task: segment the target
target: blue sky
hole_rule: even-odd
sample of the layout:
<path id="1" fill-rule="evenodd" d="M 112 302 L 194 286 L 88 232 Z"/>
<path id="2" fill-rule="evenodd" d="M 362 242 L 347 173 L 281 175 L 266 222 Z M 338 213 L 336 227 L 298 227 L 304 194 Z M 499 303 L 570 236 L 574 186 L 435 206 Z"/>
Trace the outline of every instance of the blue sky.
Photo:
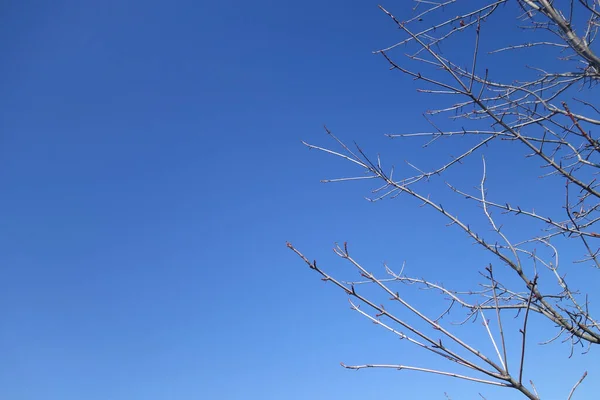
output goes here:
<path id="1" fill-rule="evenodd" d="M 450 283 L 466 279 L 442 267 L 449 259 L 458 260 L 458 269 L 471 244 L 443 230 L 443 222 L 427 211 L 398 202 L 369 203 L 363 200 L 369 185 L 321 185 L 318 179 L 350 175 L 350 166 L 302 147 L 301 139 L 326 145 L 323 124 L 348 141 L 357 140 L 371 153 L 383 148 L 401 161 L 421 144 L 390 142 L 382 134 L 424 126 L 419 114 L 432 106 L 428 97 L 413 96 L 415 84 L 389 71 L 384 60 L 370 52 L 395 42 L 397 30 L 372 2 L 336 2 L 212 1 L 103 1 L 14 2 L 1 5 L 0 25 L 3 62 L 0 66 L 0 161 L 1 207 L 5 212 L 0 230 L 0 309 L 3 321 L 0 331 L 0 397 L 13 400 L 248 399 L 359 399 L 390 395 L 400 398 L 443 398 L 443 391 L 457 397 L 496 392 L 487 388 L 409 372 L 344 370 L 338 363 L 405 362 L 419 365 L 420 355 L 349 310 L 344 296 L 318 280 L 285 246 L 287 240 L 322 262 L 335 262 L 330 250 L 335 241 L 349 241 L 364 260 L 379 268 L 384 260 L 398 266 L 405 260 L 428 268 Z M 439 239 L 433 252 L 431 237 Z"/>

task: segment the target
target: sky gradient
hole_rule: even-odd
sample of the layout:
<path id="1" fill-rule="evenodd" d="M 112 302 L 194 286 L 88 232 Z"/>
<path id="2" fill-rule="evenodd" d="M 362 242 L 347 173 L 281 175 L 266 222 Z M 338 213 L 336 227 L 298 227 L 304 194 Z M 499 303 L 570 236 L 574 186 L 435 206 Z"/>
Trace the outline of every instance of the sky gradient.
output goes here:
<path id="1" fill-rule="evenodd" d="M 287 240 L 320 262 L 337 262 L 331 251 L 334 241 L 349 241 L 357 256 L 377 269 L 384 260 L 398 267 L 405 260 L 452 285 L 478 278 L 462 274 L 486 264 L 484 255 L 476 253 L 466 266 L 463 255 L 472 249 L 470 242 L 450 233 L 433 213 L 396 201 L 373 204 L 364 200 L 370 185 L 322 185 L 319 179 L 351 175 L 351 166 L 303 147 L 301 140 L 331 145 L 321 126 L 325 125 L 349 142 L 356 140 L 369 152 L 384 151 L 402 161 L 423 143 L 390 142 L 382 134 L 423 127 L 421 113 L 433 106 L 430 98 L 415 95 L 415 83 L 390 71 L 384 60 L 370 52 L 394 43 L 398 31 L 373 2 L 175 1 L 70 1 L 36 2 L 24 0 L 0 5 L 1 50 L 5 61 L 0 64 L 0 206 L 4 211 L 0 234 L 0 309 L 3 321 L 0 330 L 0 398 L 14 400 L 310 399 L 419 398 L 475 398 L 478 392 L 499 395 L 490 388 L 404 371 L 347 371 L 338 363 L 399 362 L 421 364 L 420 354 L 351 311 L 344 295 L 325 284 L 285 247 Z M 568 390 L 581 372 L 568 371 L 563 384 L 546 374 L 545 389 Z M 433 162 L 453 149 L 443 147 L 421 162 Z M 518 190 L 520 183 L 498 180 L 496 188 Z M 479 170 L 463 175 L 468 187 L 477 184 Z M 490 169 L 501 168 L 491 153 Z"/>

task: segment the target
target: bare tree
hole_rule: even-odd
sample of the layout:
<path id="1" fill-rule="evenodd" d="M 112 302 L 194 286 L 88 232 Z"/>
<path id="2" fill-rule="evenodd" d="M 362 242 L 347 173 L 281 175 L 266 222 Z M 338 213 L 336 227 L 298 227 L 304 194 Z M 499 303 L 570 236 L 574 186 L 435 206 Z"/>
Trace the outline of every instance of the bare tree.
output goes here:
<path id="1" fill-rule="evenodd" d="M 348 161 L 362 170 L 359 176 L 325 180 L 331 182 L 372 179 L 380 182 L 370 200 L 375 201 L 406 195 L 438 213 L 451 226 L 487 252 L 490 264 L 481 271 L 481 286 L 466 291 L 448 288 L 434 281 L 398 273 L 385 266 L 386 277 L 378 277 L 351 256 L 346 243 L 336 246 L 335 253 L 361 273 L 361 281 L 349 281 L 334 277 L 288 242 L 288 246 L 311 268 L 350 297 L 352 309 L 411 344 L 450 362 L 448 371 L 407 365 L 342 365 L 348 369 L 387 368 L 414 370 L 515 389 L 531 400 L 541 398 L 533 382 L 527 380 L 527 339 L 533 318 L 556 331 L 545 343 L 560 339 L 586 351 L 600 342 L 600 320 L 592 316 L 594 288 L 574 288 L 564 274 L 569 270 L 578 275 L 585 268 L 597 274 L 600 267 L 597 223 L 600 219 L 600 184 L 595 176 L 600 170 L 600 142 L 591 130 L 600 123 L 596 85 L 600 80 L 600 57 L 592 50 L 600 24 L 600 0 L 502 0 L 488 1 L 444 0 L 440 1 L 417 1 L 410 19 L 402 19 L 379 7 L 404 36 L 395 44 L 377 52 L 396 71 L 421 83 L 420 93 L 453 100 L 443 107 L 423 114 L 431 130 L 387 135 L 391 138 L 425 139 L 425 151 L 442 140 L 457 140 L 466 146 L 459 155 L 431 169 L 420 168 L 411 162 L 412 176 L 395 177 L 393 168 L 384 168 L 380 157 L 370 157 L 357 146 L 349 146 L 325 129 L 338 148 L 304 145 Z M 494 200 L 487 193 L 485 151 L 503 142 L 510 145 L 510 151 L 532 158 L 543 170 L 542 181 L 558 188 L 559 198 L 538 198 L 536 204 L 510 204 L 500 195 Z M 445 189 L 465 198 L 465 205 L 476 208 L 488 226 L 472 225 L 456 211 L 438 204 L 430 189 L 445 176 L 476 156 L 480 161 L 481 177 L 476 190 L 466 190 L 448 182 Z M 454 309 L 465 311 L 463 323 L 480 318 L 494 350 L 488 355 L 460 337 L 447 315 Z M 439 293 L 444 304 L 442 315 L 432 315 L 410 302 L 396 284 L 405 284 Z M 522 38 L 523 42 L 488 49 L 486 31 L 500 38 Z M 376 302 L 368 286 L 378 288 L 400 313 Z M 558 251 L 571 253 L 578 248 L 579 258 L 565 265 Z M 510 335 L 519 337 L 518 353 L 508 351 Z M 509 35 L 511 12 L 521 36 Z M 455 42 L 469 43 L 473 51 L 459 52 Z M 568 393 L 569 400 L 587 375 L 586 371 Z M 512 70 L 499 73 L 488 65 L 507 65 Z M 507 331 L 514 328 L 514 315 L 519 317 L 518 333 Z M 406 57 L 396 60 L 397 51 Z M 522 226 L 529 228 L 524 238 Z"/>

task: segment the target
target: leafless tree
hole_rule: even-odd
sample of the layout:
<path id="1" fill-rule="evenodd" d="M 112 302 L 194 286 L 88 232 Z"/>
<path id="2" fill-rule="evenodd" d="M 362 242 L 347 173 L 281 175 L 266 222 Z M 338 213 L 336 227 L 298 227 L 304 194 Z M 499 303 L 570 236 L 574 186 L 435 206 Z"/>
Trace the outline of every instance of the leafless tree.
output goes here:
<path id="1" fill-rule="evenodd" d="M 557 331 L 546 343 L 561 339 L 586 352 L 594 345 L 600 344 L 600 321 L 592 315 L 592 297 L 598 296 L 596 287 L 576 288 L 571 286 L 565 272 L 581 273 L 583 268 L 600 274 L 598 231 L 595 227 L 600 218 L 600 184 L 595 176 L 600 169 L 600 142 L 591 130 L 600 124 L 600 107 L 595 89 L 600 79 L 600 58 L 593 48 L 600 24 L 600 0 L 551 1 L 547 0 L 417 1 L 409 18 L 396 16 L 380 5 L 381 10 L 404 36 L 393 45 L 376 52 L 397 72 L 420 83 L 419 93 L 450 101 L 446 106 L 423 113 L 430 131 L 389 134 L 389 138 L 425 139 L 424 151 L 443 140 L 456 140 L 465 147 L 459 155 L 431 169 L 418 168 L 413 162 L 408 164 L 416 173 L 396 178 L 393 168 L 384 168 L 380 157 L 370 157 L 358 146 L 349 146 L 325 129 L 337 147 L 331 148 L 304 143 L 309 147 L 350 162 L 362 171 L 359 176 L 325 180 L 331 182 L 371 179 L 379 182 L 370 200 L 378 201 L 403 195 L 398 201 L 410 202 L 407 196 L 438 213 L 449 225 L 488 252 L 490 264 L 480 272 L 482 279 L 480 286 L 467 291 L 448 288 L 432 280 L 413 277 L 384 266 L 388 276 L 378 277 L 351 256 L 347 244 L 336 245 L 335 253 L 361 273 L 362 281 L 348 281 L 331 276 L 322 265 L 310 260 L 289 242 L 288 246 L 315 272 L 349 296 L 352 309 L 403 339 L 450 362 L 448 371 L 407 365 L 343 365 L 349 369 L 390 368 L 438 374 L 517 390 L 528 399 L 541 398 L 533 382 L 526 380 L 528 327 L 534 317 Z M 538 199 L 538 204 L 508 204 L 501 194 L 492 199 L 487 193 L 485 152 L 504 142 L 516 154 L 522 151 L 543 169 L 542 182 L 559 187 L 560 198 Z M 466 190 L 447 182 L 445 187 L 479 211 L 487 226 L 472 225 L 456 211 L 438 204 L 429 187 L 476 156 L 481 167 L 481 177 L 476 190 Z M 465 312 L 463 323 L 480 317 L 494 350 L 489 355 L 462 339 L 447 315 L 456 308 Z M 441 315 L 431 315 L 408 300 L 396 284 L 406 284 L 440 294 L 445 305 Z M 524 41 L 486 49 L 486 32 L 509 39 L 519 38 Z M 515 314 L 519 317 L 517 354 L 508 350 L 509 344 L 507 326 L 513 327 Z M 396 308 L 378 304 L 368 286 L 376 287 Z M 579 248 L 580 257 L 567 265 L 559 260 L 559 251 L 572 253 Z M 510 226 L 528 226 L 533 233 L 524 238 Z M 509 65 L 511 70 L 500 74 L 488 65 Z M 522 35 L 505 34 L 511 24 L 510 17 Z M 587 375 L 586 371 L 570 390 L 569 400 Z M 457 41 L 473 50 L 458 52 Z"/>

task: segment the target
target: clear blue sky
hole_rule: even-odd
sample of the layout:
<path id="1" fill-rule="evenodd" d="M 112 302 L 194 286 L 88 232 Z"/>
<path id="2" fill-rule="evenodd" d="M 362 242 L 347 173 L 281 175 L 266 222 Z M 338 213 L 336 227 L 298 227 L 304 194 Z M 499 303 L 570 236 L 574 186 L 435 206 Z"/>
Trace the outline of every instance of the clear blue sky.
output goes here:
<path id="1" fill-rule="evenodd" d="M 484 387 L 409 372 L 344 370 L 338 363 L 401 362 L 419 365 L 419 354 L 349 310 L 344 296 L 321 282 L 284 245 L 289 240 L 312 257 L 331 262 L 332 242 L 349 240 L 364 259 L 380 269 L 382 261 L 430 266 L 460 254 L 471 245 L 448 236 L 432 251 L 426 238 L 444 225 L 429 213 L 393 201 L 374 205 L 363 200 L 366 185 L 319 185 L 320 178 L 350 175 L 348 165 L 307 150 L 299 140 L 328 143 L 321 126 L 325 123 L 342 138 L 359 141 L 370 152 L 386 147 L 401 161 L 412 147 L 386 140 L 382 134 L 423 125 L 419 114 L 430 107 L 425 97 L 414 97 L 410 81 L 388 71 L 384 60 L 370 52 L 395 42 L 396 29 L 372 2 L 178 1 L 70 1 L 36 2 L 24 0 L 0 5 L 0 88 L 0 175 L 2 222 L 0 229 L 0 398 L 10 400 L 322 399 L 407 398 L 442 398 L 445 390 L 454 398 L 494 392 Z M 457 274 L 438 272 L 450 284 Z M 573 377 L 559 388 L 565 391 Z"/>

